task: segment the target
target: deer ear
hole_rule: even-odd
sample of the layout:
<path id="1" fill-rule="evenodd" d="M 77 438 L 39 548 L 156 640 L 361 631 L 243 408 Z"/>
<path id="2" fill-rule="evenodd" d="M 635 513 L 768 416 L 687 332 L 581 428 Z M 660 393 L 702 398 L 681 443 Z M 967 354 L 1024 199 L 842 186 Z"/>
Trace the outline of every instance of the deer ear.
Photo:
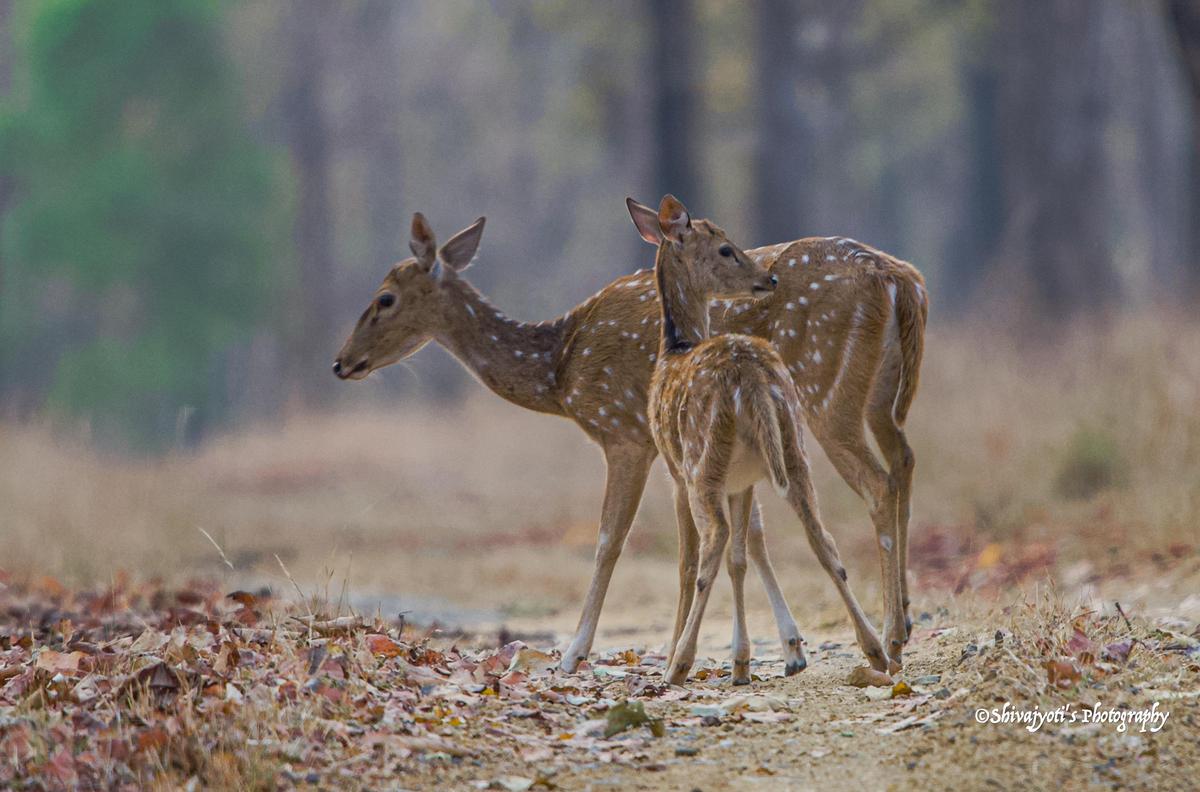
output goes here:
<path id="1" fill-rule="evenodd" d="M 626 200 L 627 207 L 633 222 L 642 238 L 648 243 L 656 247 L 662 242 L 662 233 L 660 229 L 657 213 L 651 208 L 639 203 L 628 196 Z"/>
<path id="2" fill-rule="evenodd" d="M 671 194 L 667 194 L 662 199 L 657 217 L 662 236 L 676 243 L 682 242 L 683 231 L 691 227 L 690 215 L 682 203 Z"/>
<path id="3" fill-rule="evenodd" d="M 480 217 L 471 225 L 452 236 L 440 249 L 439 256 L 446 265 L 458 272 L 465 270 L 471 263 L 478 249 L 486 218 Z"/>
<path id="4" fill-rule="evenodd" d="M 425 217 L 418 212 L 413 214 L 411 233 L 410 249 L 422 267 L 430 271 L 436 262 L 436 238 Z"/>

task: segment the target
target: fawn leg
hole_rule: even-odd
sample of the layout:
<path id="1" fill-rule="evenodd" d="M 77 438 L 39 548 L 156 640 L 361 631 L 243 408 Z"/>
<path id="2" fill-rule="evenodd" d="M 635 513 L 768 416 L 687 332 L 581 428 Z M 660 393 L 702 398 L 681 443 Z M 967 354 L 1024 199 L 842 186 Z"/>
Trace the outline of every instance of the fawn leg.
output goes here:
<path id="1" fill-rule="evenodd" d="M 748 519 L 739 520 L 733 519 L 731 526 L 731 537 L 726 560 L 728 573 L 732 584 L 734 604 L 732 641 L 733 664 L 732 685 L 747 685 L 751 681 L 749 669 L 751 654 L 751 645 L 746 622 L 744 596 L 744 583 L 747 566 L 747 554 L 746 539 Z"/>
<path id="2" fill-rule="evenodd" d="M 668 660 L 673 656 L 692 604 L 698 569 L 698 544 L 699 540 L 689 501 L 686 484 L 677 480 L 674 489 L 679 551 L 679 596 L 675 624 L 669 650 L 667 654 Z"/>
<path id="3" fill-rule="evenodd" d="M 729 533 L 729 528 L 722 506 L 720 492 L 711 491 L 699 496 L 692 492 L 691 511 L 700 529 L 699 566 L 695 587 L 695 595 L 683 631 L 667 666 L 668 682 L 672 684 L 683 684 L 695 659 L 699 628 L 712 586 L 718 573 Z"/>
<path id="4" fill-rule="evenodd" d="M 615 565 L 619 557 L 642 495 L 650 466 L 657 454 L 653 447 L 625 445 L 605 448 L 607 473 L 604 497 L 592 579 L 575 635 L 564 654 L 560 666 L 563 671 L 572 672 L 587 656 L 593 642 L 599 617 Z"/>
<path id="5" fill-rule="evenodd" d="M 803 639 L 778 582 L 766 548 L 764 531 L 759 506 L 754 497 L 754 491 L 753 487 L 729 497 L 730 518 L 735 527 L 740 521 L 747 526 L 747 544 L 749 555 L 763 583 L 776 622 L 785 662 L 785 675 L 789 676 L 803 670 L 807 664 L 803 648 Z"/>

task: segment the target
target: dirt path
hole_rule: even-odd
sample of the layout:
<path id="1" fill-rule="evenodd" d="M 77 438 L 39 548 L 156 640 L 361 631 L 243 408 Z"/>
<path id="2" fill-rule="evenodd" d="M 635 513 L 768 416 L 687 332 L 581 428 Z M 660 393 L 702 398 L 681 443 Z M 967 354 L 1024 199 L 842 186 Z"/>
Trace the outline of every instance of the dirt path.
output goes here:
<path id="1" fill-rule="evenodd" d="M 589 789 L 754 790 L 795 789 L 1063 789 L 1096 788 L 1195 789 L 1200 770 L 1200 636 L 1196 622 L 1163 615 L 1127 620 L 1114 609 L 1115 596 L 1134 596 L 1127 583 L 1089 590 L 1099 608 L 1094 611 L 1058 594 L 1034 600 L 1010 592 L 1004 605 L 963 592 L 920 620 L 900 675 L 915 694 L 893 697 L 886 688 L 857 688 L 846 684 L 850 672 L 862 663 L 849 631 L 809 631 L 806 635 L 810 665 L 804 673 L 785 679 L 773 640 L 756 640 L 756 681 L 749 687 L 731 688 L 727 678 L 688 682 L 687 688 L 641 694 L 648 716 L 665 720 L 665 732 L 656 739 L 644 725 L 607 740 L 597 733 L 585 740 L 560 734 L 564 725 L 604 716 L 601 707 L 541 704 L 546 722 L 517 724 L 497 709 L 497 723 L 517 734 L 487 733 L 459 741 L 473 750 L 473 758 L 407 765 L 402 788 L 525 788 Z M 1007 702 L 1014 710 L 1050 712 L 1060 707 L 1074 722 L 1044 724 L 1034 731 L 1019 723 L 978 723 L 976 710 L 1002 711 Z M 1156 732 L 1133 723 L 1122 731 L 1113 723 L 1083 723 L 1094 704 L 1101 713 L 1168 712 Z M 710 627 L 706 666 L 727 669 L 728 646 Z M 630 631 L 607 643 L 611 647 L 655 647 L 656 634 Z M 657 657 L 651 651 L 628 672 L 657 682 Z M 610 684 L 593 699 L 616 701 L 637 685 Z M 1165 601 L 1177 603 L 1190 575 L 1161 587 Z M 1064 677 L 1055 685 L 1045 664 L 1053 662 Z M 587 674 L 608 674 L 603 656 Z M 756 636 L 772 635 L 760 613 Z M 570 676 L 552 684 L 570 687 Z"/>

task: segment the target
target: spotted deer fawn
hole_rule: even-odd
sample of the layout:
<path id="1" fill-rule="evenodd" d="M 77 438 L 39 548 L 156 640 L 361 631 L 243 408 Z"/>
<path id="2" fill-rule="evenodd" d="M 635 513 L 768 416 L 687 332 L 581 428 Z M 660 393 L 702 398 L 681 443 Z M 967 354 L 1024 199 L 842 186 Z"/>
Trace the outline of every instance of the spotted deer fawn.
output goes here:
<path id="1" fill-rule="evenodd" d="M 675 483 L 686 489 L 689 515 L 699 526 L 699 564 L 694 596 L 681 631 L 675 637 L 666 672 L 670 683 L 682 684 L 693 664 L 701 620 L 731 534 L 731 523 L 725 509 L 726 497 L 746 491 L 767 477 L 801 519 L 814 552 L 835 583 L 851 615 L 860 646 L 874 665 L 887 667 L 887 659 L 879 639 L 848 586 L 833 540 L 820 524 L 799 425 L 799 395 L 784 361 L 767 340 L 738 334 L 710 335 L 709 301 L 713 298 L 759 297 L 776 290 L 780 279 L 731 243 L 723 230 L 706 220 L 692 221 L 685 207 L 670 194 L 662 199 L 657 219 L 660 233 L 655 268 L 661 311 L 659 357 L 652 377 L 648 407 L 652 435 Z M 728 567 L 734 593 L 733 684 L 749 684 L 750 640 L 746 629 L 743 592 L 747 558 L 745 524 L 733 523 Z"/>
<path id="2" fill-rule="evenodd" d="M 412 257 L 392 266 L 336 358 L 334 373 L 342 379 L 360 379 L 377 369 L 403 360 L 434 339 L 446 348 L 489 389 L 518 406 L 571 419 L 604 451 L 607 473 L 593 572 L 578 627 L 562 658 L 562 667 L 569 672 L 588 656 L 610 580 L 641 498 L 650 466 L 657 454 L 645 414 L 646 395 L 657 354 L 659 323 L 657 293 L 651 273 L 640 271 L 621 277 L 556 320 L 534 324 L 514 321 L 492 307 L 462 276 L 478 248 L 484 223 L 482 218 L 447 241 L 438 254 L 434 237 L 423 216 L 413 218 Z M 807 283 L 796 279 L 802 272 L 818 279 L 829 270 L 824 256 L 836 251 L 840 264 L 908 272 L 913 284 L 920 284 L 917 272 L 881 253 L 855 258 L 869 248 L 855 244 L 835 246 L 832 240 L 810 239 L 748 252 L 781 272 L 781 289 L 749 311 L 738 303 L 716 311 L 715 324 L 766 337 L 777 317 L 803 322 L 809 309 L 785 312 L 781 300 L 788 285 L 808 296 Z M 747 522 L 749 554 L 766 586 L 790 674 L 805 667 L 801 637 L 772 571 L 762 538 L 762 518 L 749 492 L 732 509 L 733 517 Z M 901 358 L 898 346 L 861 332 L 854 348 L 853 369 L 873 365 L 879 372 L 844 377 L 847 382 L 875 381 L 869 404 L 883 404 L 895 392 L 900 370 L 914 387 L 920 356 Z M 860 440 L 864 398 L 859 390 L 838 389 L 829 398 L 824 417 L 838 417 L 844 408 L 858 417 Z M 681 554 L 680 581 L 695 580 L 695 527 L 680 521 L 680 543 L 694 552 Z M 823 297 L 849 306 L 861 278 L 849 277 L 825 285 Z M 812 423 L 814 434 L 833 458 L 831 437 L 841 442 L 842 433 L 816 429 L 852 421 Z M 804 339 L 787 338 L 785 360 L 799 361 L 809 350 Z M 920 336 L 924 323 L 909 320 L 910 302 L 897 299 L 894 313 Z M 866 477 L 847 473 L 852 467 L 838 467 L 861 495 Z M 906 527 L 908 477 L 898 473 L 892 477 L 902 487 Z M 781 262 L 783 252 L 806 264 L 791 271 Z M 656 213 L 631 201 L 631 212 Z M 904 451 L 902 413 L 896 436 Z M 906 411 L 912 389 L 896 403 Z M 776 325 L 783 333 L 803 324 Z M 687 494 L 676 488 L 676 505 Z M 767 302 L 780 306 L 762 313 Z M 690 597 L 691 583 L 681 588 Z"/>

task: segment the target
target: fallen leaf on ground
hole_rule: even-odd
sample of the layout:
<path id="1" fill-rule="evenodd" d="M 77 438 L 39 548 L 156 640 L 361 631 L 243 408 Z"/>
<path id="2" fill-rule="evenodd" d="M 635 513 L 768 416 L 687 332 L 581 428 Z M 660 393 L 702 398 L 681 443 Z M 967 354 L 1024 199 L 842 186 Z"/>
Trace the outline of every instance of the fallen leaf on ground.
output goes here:
<path id="1" fill-rule="evenodd" d="M 612 706 L 607 713 L 604 737 L 611 737 L 625 730 L 642 725 L 650 725 L 653 731 L 653 719 L 649 717 L 645 711 L 644 703 L 639 701 L 635 702 L 625 701 Z"/>
<path id="2" fill-rule="evenodd" d="M 403 646 L 386 635 L 372 633 L 367 635 L 365 640 L 367 647 L 371 653 L 377 656 L 389 658 L 399 656 L 405 651 Z"/>
<path id="3" fill-rule="evenodd" d="M 847 684 L 856 687 L 890 687 L 894 684 L 891 676 L 886 673 L 865 666 L 854 668 L 847 679 Z"/>

